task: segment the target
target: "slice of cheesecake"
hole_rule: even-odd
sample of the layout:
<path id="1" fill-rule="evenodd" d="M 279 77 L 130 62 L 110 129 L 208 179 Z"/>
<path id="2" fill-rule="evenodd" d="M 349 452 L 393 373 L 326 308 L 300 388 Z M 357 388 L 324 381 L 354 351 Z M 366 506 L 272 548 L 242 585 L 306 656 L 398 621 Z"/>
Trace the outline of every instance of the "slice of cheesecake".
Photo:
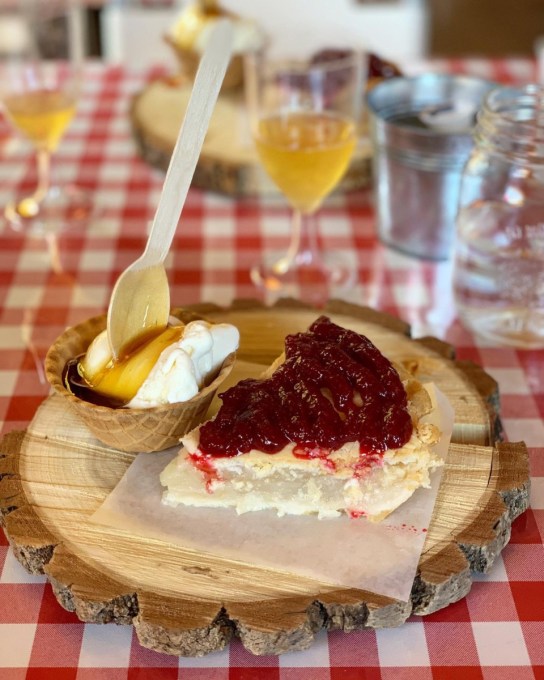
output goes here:
<path id="1" fill-rule="evenodd" d="M 161 473 L 161 482 L 166 488 L 163 499 L 166 504 L 234 508 L 239 513 L 273 508 L 278 514 L 316 514 L 321 518 L 338 516 L 342 513 L 380 521 L 410 497 L 417 488 L 429 486 L 431 472 L 443 462 L 433 449 L 441 434 L 435 426 L 422 420 L 434 407 L 426 390 L 401 367 L 395 368 L 366 337 L 338 326 L 321 316 L 307 332 L 287 337 L 285 353 L 262 380 L 243 380 L 222 395 L 223 404 L 216 417 L 186 435 L 180 453 Z"/>

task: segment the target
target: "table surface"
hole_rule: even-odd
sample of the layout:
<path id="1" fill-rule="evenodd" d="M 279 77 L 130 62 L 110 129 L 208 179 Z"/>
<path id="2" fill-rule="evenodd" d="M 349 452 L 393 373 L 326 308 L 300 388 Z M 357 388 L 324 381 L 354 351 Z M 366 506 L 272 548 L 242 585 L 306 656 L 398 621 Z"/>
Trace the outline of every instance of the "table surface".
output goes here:
<path id="1" fill-rule="evenodd" d="M 376 241 L 370 195 L 365 190 L 331 197 L 319 215 L 320 245 L 349 257 L 358 272 L 358 284 L 348 293 L 330 294 L 396 314 L 411 324 L 415 336 L 433 334 L 454 344 L 459 358 L 477 361 L 500 383 L 503 424 L 510 441 L 525 440 L 530 452 L 532 480 L 531 508 L 514 523 L 511 540 L 488 574 L 475 576 L 472 590 L 465 599 L 425 618 L 413 617 L 401 628 L 352 632 L 320 632 L 310 650 L 280 656 L 254 657 L 236 639 L 227 650 L 198 659 L 166 656 L 141 648 L 131 627 L 88 625 L 59 607 L 45 578 L 28 575 L 15 559 L 0 530 L 0 679 L 47 678 L 54 680 L 108 680 L 143 678 L 196 680 L 257 679 L 270 680 L 384 678 L 488 678 L 494 680 L 544 678 L 544 353 L 498 348 L 476 339 L 457 323 L 451 300 L 448 263 L 425 263 L 388 250 Z M 74 181 L 93 192 L 98 214 L 85 228 L 47 239 L 1 230 L 0 234 L 0 416 L 3 433 L 24 428 L 49 390 L 43 379 L 43 358 L 50 343 L 65 327 L 104 310 L 117 275 L 141 253 L 161 188 L 162 176 L 139 160 L 132 140 L 127 116 L 131 95 L 155 74 L 89 64 L 85 93 L 77 115 L 59 149 L 56 160 L 60 181 Z M 206 300 L 228 306 L 234 298 L 260 297 L 249 280 L 248 269 L 267 251 L 284 248 L 288 233 L 288 212 L 275 198 L 241 202 L 191 189 L 169 260 L 172 300 L 177 306 Z M 33 187 L 33 163 L 29 147 L 14 137 L 6 123 L 0 120 L 0 205 L 16 190 Z M 528 61 L 445 60 L 431 63 L 432 70 L 470 73 L 505 81 L 528 81 L 534 78 L 534 64 Z M 420 63 L 407 69 L 417 73 L 430 67 Z"/>

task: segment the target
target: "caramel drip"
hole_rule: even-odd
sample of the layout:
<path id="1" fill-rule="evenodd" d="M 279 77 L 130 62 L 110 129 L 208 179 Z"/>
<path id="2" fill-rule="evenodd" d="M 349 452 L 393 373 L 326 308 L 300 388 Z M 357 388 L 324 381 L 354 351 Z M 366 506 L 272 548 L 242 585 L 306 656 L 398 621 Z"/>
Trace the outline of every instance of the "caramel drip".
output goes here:
<path id="1" fill-rule="evenodd" d="M 160 331 L 154 331 L 138 338 L 125 349 L 122 356 L 116 361 L 111 361 L 101 370 L 94 375 L 86 375 L 79 357 L 68 363 L 65 369 L 65 386 L 75 395 L 90 402 L 113 407 L 121 407 L 133 399 L 155 365 L 164 349 L 180 340 L 184 330 L 184 326 L 173 326 Z"/>

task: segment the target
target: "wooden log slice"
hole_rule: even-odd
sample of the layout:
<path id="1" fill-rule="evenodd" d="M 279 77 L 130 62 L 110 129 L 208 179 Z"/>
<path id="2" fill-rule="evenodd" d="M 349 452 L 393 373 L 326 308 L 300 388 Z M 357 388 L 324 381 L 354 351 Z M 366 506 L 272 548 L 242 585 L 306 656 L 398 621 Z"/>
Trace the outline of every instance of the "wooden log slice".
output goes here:
<path id="1" fill-rule="evenodd" d="M 279 194 L 277 190 L 262 168 L 258 160 L 251 137 L 248 117 L 245 106 L 243 93 L 239 90 L 221 92 L 215 108 L 193 179 L 193 186 L 237 197 L 244 197 Z M 134 98 L 130 115 L 133 133 L 141 155 L 152 166 L 166 171 L 185 112 L 192 86 L 171 78 L 162 78 L 151 82 Z M 368 186 L 371 178 L 371 147 L 367 137 L 363 135 L 351 165 L 339 186 L 340 190 L 350 190 Z"/>
<path id="2" fill-rule="evenodd" d="M 308 647 L 320 629 L 352 630 L 401 625 L 411 614 L 428 614 L 462 598 L 470 589 L 472 572 L 486 572 L 509 539 L 511 522 L 527 508 L 529 480 L 527 451 L 523 443 L 506 444 L 496 440 L 498 418 L 492 408 L 497 402 L 496 383 L 482 371 L 454 362 L 452 348 L 436 340 L 413 341 L 407 326 L 398 319 L 345 303 L 331 302 L 325 311 L 336 322 L 368 335 L 388 356 L 408 362 L 417 377 L 432 379 L 449 398 L 455 411 L 454 434 L 435 510 L 408 603 L 360 590 L 341 588 L 302 577 L 199 553 L 178 546 L 89 522 L 88 517 L 100 506 L 133 460 L 133 455 L 112 450 L 95 441 L 58 396 L 48 397 L 25 432 L 8 433 L 0 444 L 0 514 L 17 559 L 32 573 L 46 573 L 60 604 L 87 622 L 134 624 L 142 646 L 176 655 L 201 655 L 223 648 L 235 634 L 254 654 L 275 654 Z M 286 334 L 306 329 L 319 312 L 289 300 L 268 309 L 255 302 L 238 302 L 227 310 L 209 304 L 192 308 L 214 320 L 235 323 L 241 331 L 238 378 L 257 374 L 279 354 Z M 63 418 L 65 437 L 47 438 L 48 422 Z"/>

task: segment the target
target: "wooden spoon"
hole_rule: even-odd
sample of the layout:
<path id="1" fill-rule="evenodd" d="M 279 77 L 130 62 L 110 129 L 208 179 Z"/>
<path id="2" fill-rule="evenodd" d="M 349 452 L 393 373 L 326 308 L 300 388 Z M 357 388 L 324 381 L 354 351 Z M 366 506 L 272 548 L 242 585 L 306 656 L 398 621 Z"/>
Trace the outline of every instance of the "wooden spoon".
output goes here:
<path id="1" fill-rule="evenodd" d="M 164 263 L 170 247 L 195 169 L 232 50 L 232 23 L 223 19 L 218 22 L 210 37 L 207 48 L 202 56 L 183 123 L 172 155 L 159 202 L 143 254 L 122 272 L 113 289 L 107 314 L 107 334 L 112 355 L 115 360 L 140 337 L 167 326 L 170 309 L 170 294 Z"/>

